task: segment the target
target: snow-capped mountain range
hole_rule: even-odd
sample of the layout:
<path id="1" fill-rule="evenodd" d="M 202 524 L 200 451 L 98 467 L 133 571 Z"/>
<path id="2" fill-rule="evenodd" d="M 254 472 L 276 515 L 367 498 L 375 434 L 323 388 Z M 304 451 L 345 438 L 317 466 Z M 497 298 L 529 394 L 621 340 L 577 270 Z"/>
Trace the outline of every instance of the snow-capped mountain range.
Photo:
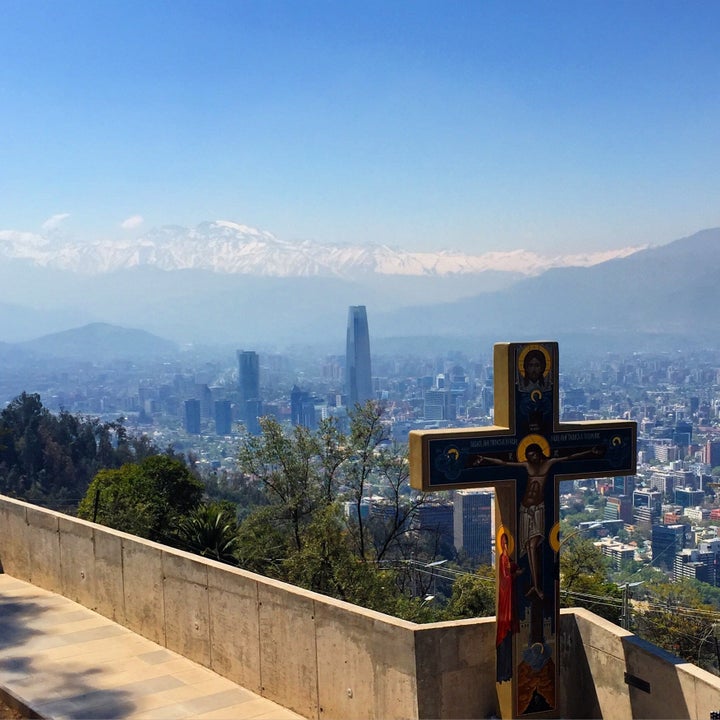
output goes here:
<path id="1" fill-rule="evenodd" d="M 202 223 L 195 228 L 172 226 L 158 227 L 133 240 L 80 243 L 51 234 L 41 235 L 10 230 L 0 231 L 0 257 L 26 261 L 45 268 L 94 275 L 147 266 L 163 270 L 203 270 L 226 274 L 238 274 L 271 277 L 328 277 L 353 278 L 360 274 L 418 277 L 446 277 L 456 275 L 473 275 L 489 271 L 507 272 L 527 276 L 534 276 L 554 267 L 588 267 L 616 258 L 626 257 L 643 248 L 631 247 L 601 252 L 546 256 L 524 250 L 496 251 L 473 255 L 450 251 L 412 252 L 377 244 L 354 246 L 284 241 L 267 232 L 233 222 L 220 220 Z"/>
<path id="2" fill-rule="evenodd" d="M 720 304 L 720 228 L 707 229 L 664 245 L 592 256 L 543 258 L 520 252 L 467 256 L 457 253 L 408 253 L 379 246 L 358 248 L 282 242 L 267 233 L 229 223 L 205 223 L 194 229 L 160 228 L 131 243 L 73 243 L 51 232 L 47 237 L 0 232 L 0 356 L 4 343 L 26 342 L 44 335 L 98 323 L 142 330 L 180 344 L 246 347 L 309 345 L 334 354 L 343 348 L 348 305 L 367 305 L 374 342 L 406 340 L 425 353 L 430 338 L 441 350 L 460 340 L 464 347 L 503 340 L 573 337 L 602 353 L 611 346 L 638 347 L 643 337 L 648 345 L 664 347 L 670 332 L 680 344 L 703 343 L 714 348 L 718 342 L 717 308 Z"/>

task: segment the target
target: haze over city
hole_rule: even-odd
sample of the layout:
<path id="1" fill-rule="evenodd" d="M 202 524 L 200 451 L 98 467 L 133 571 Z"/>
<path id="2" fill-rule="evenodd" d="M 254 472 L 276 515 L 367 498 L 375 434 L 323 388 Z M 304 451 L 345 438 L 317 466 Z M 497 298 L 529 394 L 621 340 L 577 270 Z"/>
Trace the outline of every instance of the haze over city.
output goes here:
<path id="1" fill-rule="evenodd" d="M 455 250 L 470 254 L 523 249 L 546 255 L 604 251 L 665 243 L 720 224 L 718 161 L 720 111 L 715 86 L 720 66 L 715 37 L 720 8 L 713 2 L 502 3 L 498 2 L 284 2 L 31 2 L 5 2 L 0 32 L 4 55 L 0 76 L 0 147 L 2 151 L 0 230 L 84 242 L 131 239 L 162 225 L 193 227 L 206 220 L 230 220 L 268 232 L 282 240 L 356 244 L 375 242 L 414 251 Z"/>

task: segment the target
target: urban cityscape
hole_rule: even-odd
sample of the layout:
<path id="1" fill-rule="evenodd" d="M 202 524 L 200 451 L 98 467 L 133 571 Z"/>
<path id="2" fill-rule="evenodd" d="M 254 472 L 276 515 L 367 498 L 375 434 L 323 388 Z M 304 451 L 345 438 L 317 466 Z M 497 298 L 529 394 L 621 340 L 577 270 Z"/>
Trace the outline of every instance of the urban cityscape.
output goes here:
<path id="1" fill-rule="evenodd" d="M 270 416 L 286 427 L 301 425 L 314 430 L 322 419 L 334 418 L 340 427 L 347 426 L 348 410 L 371 399 L 381 404 L 389 439 L 402 447 L 411 430 L 492 425 L 494 408 L 492 348 L 479 348 L 476 356 L 450 351 L 443 356 L 374 356 L 371 361 L 372 320 L 363 306 L 351 306 L 347 313 L 346 354 L 315 358 L 306 351 L 298 355 L 237 349 L 235 359 L 177 358 L 158 361 L 87 362 L 25 368 L 23 377 L 6 374 L 1 385 L 6 403 L 21 391 L 36 392 L 50 411 L 65 411 L 109 421 L 121 418 L 131 432 L 149 436 L 155 444 L 191 456 L 205 478 L 236 474 L 238 442 L 244 433 L 259 434 L 261 417 Z M 720 503 L 715 501 L 720 459 L 720 365 L 714 351 L 615 354 L 563 363 L 561 346 L 560 389 L 561 421 L 628 419 L 638 423 L 638 463 L 636 476 L 561 482 L 561 516 L 574 523 L 575 531 L 596 542 L 614 569 L 652 567 L 674 579 L 691 578 L 713 585 L 720 585 Z M 449 546 L 480 564 L 494 560 L 493 490 L 459 490 L 430 495 L 414 516 L 416 526 L 439 528 Z M 370 492 L 363 500 L 363 513 L 383 513 L 383 500 Z"/>

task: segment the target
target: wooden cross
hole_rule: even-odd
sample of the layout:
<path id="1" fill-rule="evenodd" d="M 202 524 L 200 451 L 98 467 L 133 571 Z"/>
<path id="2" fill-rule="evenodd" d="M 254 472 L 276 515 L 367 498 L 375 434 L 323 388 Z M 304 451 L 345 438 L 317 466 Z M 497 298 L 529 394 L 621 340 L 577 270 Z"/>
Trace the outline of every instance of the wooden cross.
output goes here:
<path id="1" fill-rule="evenodd" d="M 529 343 L 501 343 L 494 346 L 494 379 L 495 425 L 488 427 L 416 431 L 409 433 L 410 470 L 411 484 L 418 489 L 433 491 L 494 486 L 496 499 L 496 643 L 498 711 L 502 717 L 557 717 L 560 711 L 558 675 L 559 577 L 559 480 L 630 475 L 636 472 L 636 423 L 627 421 L 559 422 L 558 369 L 558 344 L 546 341 Z"/>

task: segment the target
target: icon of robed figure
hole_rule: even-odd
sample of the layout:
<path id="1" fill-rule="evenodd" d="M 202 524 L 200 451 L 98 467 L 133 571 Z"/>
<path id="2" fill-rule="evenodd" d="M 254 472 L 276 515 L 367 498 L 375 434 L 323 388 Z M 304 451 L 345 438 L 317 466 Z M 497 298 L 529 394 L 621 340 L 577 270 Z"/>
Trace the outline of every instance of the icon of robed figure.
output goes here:
<path id="1" fill-rule="evenodd" d="M 498 559 L 498 596 L 496 614 L 496 676 L 497 682 L 504 682 L 512 679 L 512 634 L 518 632 L 519 626 L 515 601 L 515 578 L 524 571 L 512 560 L 507 531 L 501 528 L 499 533 L 501 554 Z"/>

